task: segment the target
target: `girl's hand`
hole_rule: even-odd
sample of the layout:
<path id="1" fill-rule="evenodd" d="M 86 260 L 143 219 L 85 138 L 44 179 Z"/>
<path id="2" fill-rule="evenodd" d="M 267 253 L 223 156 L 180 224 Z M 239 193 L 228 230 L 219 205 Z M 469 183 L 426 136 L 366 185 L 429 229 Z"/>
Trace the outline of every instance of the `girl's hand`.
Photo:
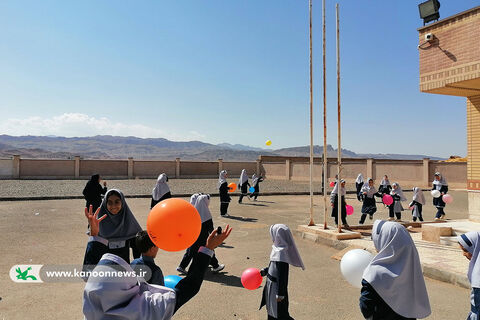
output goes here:
<path id="1" fill-rule="evenodd" d="M 217 234 L 217 230 L 214 230 L 209 236 L 206 242 L 205 248 L 206 247 L 211 250 L 213 250 L 217 247 L 224 242 L 224 241 L 230 234 L 232 230 L 232 228 L 228 225 L 227 225 L 221 234 Z"/>
<path id="2" fill-rule="evenodd" d="M 103 182 L 104 187 L 108 186 L 107 185 L 106 181 Z"/>
<path id="3" fill-rule="evenodd" d="M 101 217 L 102 218 L 97 219 L 98 214 L 100 210 L 100 206 L 93 215 L 93 212 L 92 214 L 93 208 L 92 204 L 89 208 L 90 209 L 85 208 L 85 215 L 89 222 L 90 228 L 90 236 L 97 236 L 99 231 L 99 224 L 102 220 L 106 218 L 107 216 L 106 214 Z"/>
<path id="4" fill-rule="evenodd" d="M 280 302 L 285 298 L 281 297 L 278 297 L 280 298 L 276 298 L 277 303 L 278 302 Z"/>

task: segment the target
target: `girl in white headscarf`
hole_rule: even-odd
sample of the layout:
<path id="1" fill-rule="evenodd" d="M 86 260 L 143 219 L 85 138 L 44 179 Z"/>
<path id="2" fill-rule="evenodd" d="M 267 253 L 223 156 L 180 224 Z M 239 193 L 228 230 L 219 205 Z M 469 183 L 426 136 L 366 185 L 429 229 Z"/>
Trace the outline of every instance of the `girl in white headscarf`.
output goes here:
<path id="1" fill-rule="evenodd" d="M 83 313 L 86 320 L 169 320 L 178 309 L 196 295 L 202 284 L 205 272 L 216 247 L 222 243 L 230 234 L 231 229 L 228 225 L 220 235 L 213 231 L 208 238 L 206 245 L 200 248 L 194 259 L 191 270 L 187 276 L 178 282 L 174 289 L 146 283 L 143 278 L 136 276 L 135 272 L 127 262 L 120 257 L 110 253 L 104 254 L 89 278 L 83 293 Z M 96 214 L 92 216 L 92 222 L 97 224 L 92 229 L 98 228 L 99 219 Z"/>
<path id="2" fill-rule="evenodd" d="M 423 192 L 420 188 L 414 186 L 413 191 L 413 199 L 411 203 L 408 206 L 412 208 L 412 214 L 414 223 L 418 217 L 419 221 L 423 221 L 422 210 L 423 205 L 425 205 L 425 198 Z"/>
<path id="3" fill-rule="evenodd" d="M 167 174 L 163 173 L 158 176 L 156 184 L 152 191 L 152 193 L 151 208 L 152 208 L 158 203 L 161 201 L 172 197 L 171 194 L 169 187 L 167 183 L 168 179 Z"/>
<path id="4" fill-rule="evenodd" d="M 261 271 L 261 276 L 268 276 L 264 287 L 260 309 L 265 305 L 268 313 L 268 319 L 293 319 L 289 314 L 288 308 L 289 304 L 288 291 L 288 287 L 289 265 L 305 269 L 304 265 L 289 227 L 283 224 L 275 224 L 270 227 L 270 234 L 273 242 L 269 266 Z"/>
<path id="5" fill-rule="evenodd" d="M 344 227 L 348 228 L 349 226 L 346 220 L 346 206 L 347 204 L 345 200 L 346 191 L 345 184 L 345 180 L 341 179 L 343 180 L 340 180 L 340 184 L 336 183 L 334 188 L 331 193 L 330 198 L 331 205 L 332 207 L 332 211 L 331 215 L 335 220 L 335 224 L 338 225 L 338 196 L 340 193 L 341 199 L 341 217 L 342 223 Z M 339 184 L 340 186 L 340 192 L 339 189 Z"/>
<path id="6" fill-rule="evenodd" d="M 219 179 L 218 184 L 220 200 L 220 212 L 222 217 L 228 217 L 228 209 L 229 203 L 231 199 L 230 195 L 228 194 L 229 190 L 228 184 L 226 180 L 227 176 L 227 172 L 226 170 L 222 170 L 219 174 Z"/>
<path id="7" fill-rule="evenodd" d="M 238 186 L 241 190 L 241 194 L 239 198 L 238 203 L 242 203 L 242 200 L 244 196 L 247 196 L 248 192 L 248 188 L 250 185 L 248 181 L 248 177 L 246 169 L 243 169 L 240 176 Z"/>
<path id="8" fill-rule="evenodd" d="M 409 232 L 401 225 L 395 222 L 376 220 L 372 230 L 372 239 L 378 253 L 364 271 L 362 283 L 360 302 L 360 308 L 365 319 L 372 319 L 393 320 L 425 318 L 431 314 L 428 295 L 417 250 Z"/>
<path id="9" fill-rule="evenodd" d="M 187 249 L 185 254 L 176 270 L 180 273 L 184 274 L 188 273 L 186 269 L 192 259 L 197 252 L 200 247 L 205 245 L 209 234 L 214 230 L 213 220 L 209 209 L 210 199 L 210 194 L 197 194 L 196 200 L 194 205 L 198 212 L 200 216 L 202 224 L 201 231 L 196 241 L 192 246 Z M 213 255 L 210 263 L 213 272 L 218 272 L 224 269 L 225 266 L 223 264 L 219 264 L 217 258 Z"/>
<path id="10" fill-rule="evenodd" d="M 378 190 L 379 190 L 380 193 L 385 194 L 390 194 L 392 187 L 390 184 L 389 180 L 387 175 L 384 175 L 383 179 L 382 179 Z"/>
<path id="11" fill-rule="evenodd" d="M 358 201 L 363 201 L 363 194 L 361 191 L 362 188 L 364 184 L 364 179 L 362 173 L 359 173 L 357 177 L 355 182 L 356 186 L 356 190 L 357 198 Z"/>
<path id="12" fill-rule="evenodd" d="M 469 267 L 467 275 L 472 287 L 470 298 L 471 300 L 471 307 L 470 312 L 468 315 L 467 320 L 476 320 L 480 319 L 480 254 L 479 256 L 480 248 L 480 232 L 476 231 L 472 231 L 464 234 L 458 237 L 458 241 L 465 257 L 470 260 Z"/>
<path id="13" fill-rule="evenodd" d="M 445 203 L 442 198 L 442 196 L 448 192 L 448 184 L 446 180 L 441 174 L 440 172 L 436 172 L 434 175 L 434 179 L 433 183 L 432 190 L 437 190 L 440 192 L 441 196 L 437 198 L 433 198 L 433 205 L 437 208 L 437 212 L 435 218 L 436 220 L 440 219 L 444 219 L 445 215 L 444 209 L 446 204 Z"/>
<path id="14" fill-rule="evenodd" d="M 375 196 L 381 198 L 382 196 L 376 189 L 374 185 L 374 181 L 372 178 L 368 178 L 367 183 L 362 188 L 360 192 L 363 197 L 363 204 L 361 210 L 362 214 L 358 224 L 364 224 L 367 215 L 369 215 L 370 220 L 374 219 L 373 218 L 373 214 L 377 211 Z"/>
<path id="15" fill-rule="evenodd" d="M 250 200 L 253 196 L 253 200 L 256 202 L 259 194 L 259 183 L 263 181 L 264 179 L 264 177 L 260 176 L 262 175 L 258 176 L 255 174 L 253 174 L 252 177 L 252 186 L 254 189 L 254 190 L 249 196 Z"/>
<path id="16" fill-rule="evenodd" d="M 402 189 L 399 184 L 395 182 L 395 183 L 392 184 L 393 189 L 391 190 L 390 194 L 394 200 L 392 204 L 388 206 L 389 208 L 389 219 L 387 220 L 394 220 L 396 215 L 396 221 L 401 221 L 401 212 L 404 210 L 401 204 L 401 201 L 405 201 L 407 200 L 403 193 Z"/>

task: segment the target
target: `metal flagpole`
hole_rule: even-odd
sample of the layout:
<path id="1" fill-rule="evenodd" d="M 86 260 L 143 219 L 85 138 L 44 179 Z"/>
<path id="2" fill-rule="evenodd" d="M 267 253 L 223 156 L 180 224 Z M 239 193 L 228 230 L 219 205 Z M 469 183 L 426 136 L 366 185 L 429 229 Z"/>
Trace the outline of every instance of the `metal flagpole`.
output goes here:
<path id="1" fill-rule="evenodd" d="M 338 223 L 338 232 L 341 232 L 342 223 L 341 218 L 342 206 L 342 202 L 341 179 L 341 169 L 342 165 L 341 158 L 341 115 L 340 92 L 340 51 L 339 34 L 340 36 L 339 27 L 339 5 L 337 2 L 336 7 L 336 29 L 337 59 L 337 104 L 338 122 L 337 127 L 338 145 L 338 151 L 337 155 L 338 159 L 338 165 L 337 172 L 338 176 L 337 183 L 338 209 L 337 213 Z"/>
<path id="2" fill-rule="evenodd" d="M 309 226 L 314 226 L 313 215 L 313 67 L 312 44 L 312 0 L 309 0 L 309 17 L 310 21 L 309 26 L 309 34 L 310 42 L 309 40 L 310 45 L 309 49 L 310 63 L 310 217 Z"/>
<path id="3" fill-rule="evenodd" d="M 326 104 L 326 37 L 325 0 L 323 0 L 322 18 L 323 22 L 323 134 L 324 132 L 323 141 L 323 183 L 324 217 L 324 229 L 328 229 L 327 224 L 327 213 L 328 209 L 327 192 L 327 175 L 328 165 L 327 144 L 327 140 L 326 109 L 327 111 Z"/>

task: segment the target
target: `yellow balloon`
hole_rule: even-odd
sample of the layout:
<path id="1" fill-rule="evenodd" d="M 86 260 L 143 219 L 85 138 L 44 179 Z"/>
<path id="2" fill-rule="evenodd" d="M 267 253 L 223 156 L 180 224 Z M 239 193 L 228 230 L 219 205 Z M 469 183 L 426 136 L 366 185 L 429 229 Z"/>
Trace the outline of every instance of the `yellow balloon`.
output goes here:
<path id="1" fill-rule="evenodd" d="M 270 146 L 272 144 L 271 140 L 267 140 L 265 144 L 268 146 Z"/>

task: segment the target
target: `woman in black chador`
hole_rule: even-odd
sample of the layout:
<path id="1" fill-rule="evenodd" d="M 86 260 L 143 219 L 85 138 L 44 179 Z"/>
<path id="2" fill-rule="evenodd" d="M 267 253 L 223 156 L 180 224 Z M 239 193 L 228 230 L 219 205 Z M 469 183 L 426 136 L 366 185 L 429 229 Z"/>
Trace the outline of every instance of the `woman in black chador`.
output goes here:
<path id="1" fill-rule="evenodd" d="M 83 193 L 86 203 L 85 207 L 88 209 L 91 204 L 94 212 L 99 208 L 102 202 L 102 197 L 107 191 L 107 184 L 105 180 L 103 183 L 103 188 L 100 184 L 101 179 L 99 174 L 95 174 L 91 176 L 91 177 L 84 188 Z"/>

